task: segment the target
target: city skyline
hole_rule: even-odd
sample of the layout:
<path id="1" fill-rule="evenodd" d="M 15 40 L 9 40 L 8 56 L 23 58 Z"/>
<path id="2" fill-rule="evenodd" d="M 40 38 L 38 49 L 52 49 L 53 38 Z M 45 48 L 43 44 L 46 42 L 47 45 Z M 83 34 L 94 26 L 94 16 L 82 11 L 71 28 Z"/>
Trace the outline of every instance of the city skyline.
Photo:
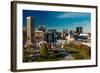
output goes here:
<path id="1" fill-rule="evenodd" d="M 36 11 L 32 10 L 23 10 L 23 26 L 25 29 L 26 25 L 26 17 L 29 16 L 33 16 L 34 18 L 34 24 L 36 29 L 38 29 L 38 26 L 42 24 L 46 26 L 46 29 L 56 29 L 58 31 L 62 31 L 64 29 L 72 30 L 76 30 L 76 27 L 81 27 L 79 26 L 83 27 L 83 32 L 91 32 L 91 14 L 89 13 L 84 13 L 80 12 L 82 13 L 78 12 L 62 12 L 48 11 L 38 11 L 34 10 Z"/>

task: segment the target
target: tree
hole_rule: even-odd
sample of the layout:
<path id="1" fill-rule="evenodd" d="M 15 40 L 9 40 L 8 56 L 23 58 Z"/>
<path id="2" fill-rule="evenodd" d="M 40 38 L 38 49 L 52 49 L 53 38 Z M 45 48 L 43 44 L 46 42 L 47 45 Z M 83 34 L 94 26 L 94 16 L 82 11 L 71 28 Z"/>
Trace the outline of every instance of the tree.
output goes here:
<path id="1" fill-rule="evenodd" d="M 48 54 L 48 50 L 46 46 L 46 43 L 41 43 L 40 46 L 40 55 L 43 56 L 47 56 Z"/>

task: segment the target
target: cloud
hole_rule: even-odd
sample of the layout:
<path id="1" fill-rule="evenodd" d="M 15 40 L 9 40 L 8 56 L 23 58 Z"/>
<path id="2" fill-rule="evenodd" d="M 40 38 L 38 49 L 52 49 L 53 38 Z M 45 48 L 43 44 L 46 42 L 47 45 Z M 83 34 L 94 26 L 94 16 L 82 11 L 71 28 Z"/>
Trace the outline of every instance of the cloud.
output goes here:
<path id="1" fill-rule="evenodd" d="M 91 22 L 87 20 L 83 20 L 85 21 L 75 22 L 71 23 L 75 25 L 78 24 L 82 25 L 83 24 L 84 25 L 92 23 Z"/>
<path id="2" fill-rule="evenodd" d="M 62 14 L 57 17 L 60 18 L 71 18 L 78 17 L 89 16 L 89 13 L 80 13 L 72 12 L 69 12 Z"/>

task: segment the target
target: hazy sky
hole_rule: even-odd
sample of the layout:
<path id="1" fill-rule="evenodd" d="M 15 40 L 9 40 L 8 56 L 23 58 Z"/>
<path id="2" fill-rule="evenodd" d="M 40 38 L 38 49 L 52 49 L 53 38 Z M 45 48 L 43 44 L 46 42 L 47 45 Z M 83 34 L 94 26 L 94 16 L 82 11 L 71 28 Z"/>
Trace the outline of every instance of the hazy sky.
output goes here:
<path id="1" fill-rule="evenodd" d="M 83 32 L 90 32 L 91 30 L 91 13 L 87 13 L 77 12 L 62 12 L 48 11 L 41 11 L 27 10 L 23 10 L 23 25 L 25 29 L 26 25 L 26 17 L 28 16 L 32 16 L 36 19 L 34 19 L 35 28 L 39 28 L 37 27 L 42 24 L 46 26 L 46 29 L 56 29 L 58 31 L 62 31 L 64 29 L 72 30 L 76 30 L 76 27 L 81 26 L 83 27 Z"/>

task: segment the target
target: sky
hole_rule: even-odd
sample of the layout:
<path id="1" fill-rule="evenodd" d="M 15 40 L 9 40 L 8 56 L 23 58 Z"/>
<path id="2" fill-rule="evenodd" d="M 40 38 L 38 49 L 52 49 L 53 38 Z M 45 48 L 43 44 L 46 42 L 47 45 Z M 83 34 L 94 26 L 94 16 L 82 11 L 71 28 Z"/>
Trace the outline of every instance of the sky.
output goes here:
<path id="1" fill-rule="evenodd" d="M 83 31 L 84 33 L 89 32 L 91 32 L 91 13 L 76 12 L 63 12 L 49 11 L 43 11 L 29 10 L 23 10 L 23 27 L 26 28 L 26 24 L 27 24 L 26 18 L 27 16 L 31 16 L 34 17 L 34 25 L 36 29 L 42 24 L 43 25 L 45 25 L 46 29 L 55 29 L 60 32 L 64 29 L 72 30 L 76 30 L 76 27 L 80 27 L 79 26 L 83 27 Z"/>

